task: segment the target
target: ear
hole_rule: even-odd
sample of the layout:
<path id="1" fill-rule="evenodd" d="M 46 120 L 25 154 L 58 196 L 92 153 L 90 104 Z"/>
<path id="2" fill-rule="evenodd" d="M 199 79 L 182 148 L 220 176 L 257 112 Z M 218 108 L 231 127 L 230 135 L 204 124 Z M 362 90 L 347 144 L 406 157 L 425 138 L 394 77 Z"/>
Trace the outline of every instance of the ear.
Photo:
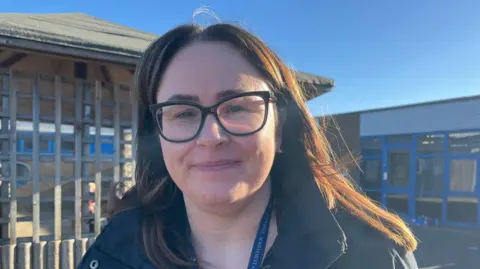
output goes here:
<path id="1" fill-rule="evenodd" d="M 287 116 L 285 107 L 278 106 L 280 107 L 277 107 L 277 118 L 278 116 L 277 122 L 275 138 L 275 142 L 276 147 L 275 151 L 278 153 L 281 153 L 282 143 L 283 131 Z"/>

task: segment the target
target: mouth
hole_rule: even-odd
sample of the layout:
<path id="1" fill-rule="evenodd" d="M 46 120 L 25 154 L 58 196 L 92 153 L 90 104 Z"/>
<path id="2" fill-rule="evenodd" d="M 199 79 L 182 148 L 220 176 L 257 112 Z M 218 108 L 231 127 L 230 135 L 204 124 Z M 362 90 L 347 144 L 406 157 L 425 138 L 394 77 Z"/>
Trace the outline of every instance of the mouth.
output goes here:
<path id="1" fill-rule="evenodd" d="M 209 161 L 205 162 L 197 163 L 191 166 L 194 168 L 194 169 L 207 172 L 212 171 L 220 171 L 234 168 L 241 164 L 241 160 L 227 159 L 223 159 L 225 160 Z"/>

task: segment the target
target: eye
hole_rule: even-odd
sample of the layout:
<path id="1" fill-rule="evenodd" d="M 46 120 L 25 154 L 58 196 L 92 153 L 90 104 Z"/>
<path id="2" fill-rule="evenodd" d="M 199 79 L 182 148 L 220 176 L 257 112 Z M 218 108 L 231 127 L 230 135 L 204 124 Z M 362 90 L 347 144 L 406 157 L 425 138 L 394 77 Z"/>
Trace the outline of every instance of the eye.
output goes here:
<path id="1" fill-rule="evenodd" d="M 228 112 L 240 112 L 246 110 L 246 108 L 245 107 L 236 105 L 236 106 L 234 105 L 232 105 L 227 108 Z"/>
<path id="2" fill-rule="evenodd" d="M 175 115 L 175 118 L 184 118 L 196 116 L 196 113 L 193 111 L 186 111 L 179 113 Z"/>

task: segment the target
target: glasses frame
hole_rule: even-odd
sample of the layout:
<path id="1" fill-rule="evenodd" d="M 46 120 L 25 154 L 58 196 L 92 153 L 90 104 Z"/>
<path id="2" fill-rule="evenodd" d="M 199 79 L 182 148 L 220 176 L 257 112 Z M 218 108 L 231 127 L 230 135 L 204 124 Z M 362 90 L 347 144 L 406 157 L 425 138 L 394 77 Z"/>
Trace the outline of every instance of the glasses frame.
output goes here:
<path id="1" fill-rule="evenodd" d="M 226 133 L 235 136 L 249 136 L 261 130 L 265 126 L 269 111 L 269 104 L 277 102 L 271 91 L 252 91 L 238 94 L 225 98 L 213 105 L 207 107 L 191 101 L 169 101 L 150 105 L 149 109 L 156 124 L 157 130 L 160 136 L 167 141 L 174 143 L 183 143 L 191 141 L 197 138 L 203 129 L 207 116 L 210 114 L 214 115 L 217 122 Z M 256 96 L 260 97 L 264 100 L 266 108 L 265 109 L 263 122 L 256 130 L 246 133 L 237 134 L 239 133 L 230 132 L 223 124 L 217 112 L 219 106 L 228 101 L 245 96 Z M 163 133 L 159 120 L 157 116 L 157 112 L 164 107 L 171 106 L 173 105 L 189 105 L 198 108 L 201 112 L 201 120 L 197 132 L 191 137 L 187 139 L 176 140 L 167 138 Z"/>

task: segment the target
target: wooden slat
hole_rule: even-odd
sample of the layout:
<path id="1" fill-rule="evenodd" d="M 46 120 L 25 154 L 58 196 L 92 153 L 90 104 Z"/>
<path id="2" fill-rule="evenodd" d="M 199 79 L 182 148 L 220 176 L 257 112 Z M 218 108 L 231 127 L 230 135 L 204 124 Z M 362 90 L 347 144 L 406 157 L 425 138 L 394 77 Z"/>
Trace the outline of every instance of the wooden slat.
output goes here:
<path id="1" fill-rule="evenodd" d="M 41 241 L 37 243 L 33 243 L 33 260 L 32 258 L 33 264 L 33 269 L 44 269 L 45 259 L 45 255 L 46 243 L 45 241 Z"/>
<path id="2" fill-rule="evenodd" d="M 61 208 L 62 202 L 62 196 L 61 173 L 61 166 L 62 162 L 61 157 L 61 151 L 62 137 L 61 132 L 62 110 L 62 82 L 60 76 L 56 76 L 54 85 L 55 89 L 55 176 L 54 199 L 54 240 L 61 240 L 61 234 L 62 230 L 61 225 L 62 212 Z"/>
<path id="3" fill-rule="evenodd" d="M 46 263 L 47 265 L 47 269 L 60 269 L 60 247 L 61 241 L 57 240 L 53 240 L 55 241 L 51 241 L 47 242 L 47 259 Z"/>
<path id="4" fill-rule="evenodd" d="M 15 244 L 12 244 L 8 245 L 0 246 L 1 248 L 1 268 L 4 269 L 16 269 L 15 266 Z"/>
<path id="5" fill-rule="evenodd" d="M 25 53 L 15 53 L 8 58 L 1 62 L 0 63 L 0 67 L 3 68 L 9 68 L 20 61 L 28 55 Z"/>
<path id="6" fill-rule="evenodd" d="M 61 259 L 60 268 L 65 269 L 73 269 L 75 268 L 74 263 L 74 244 L 75 240 L 70 239 L 72 240 L 65 240 L 61 242 L 61 253 L 60 255 Z"/>
<path id="7" fill-rule="evenodd" d="M 100 81 L 96 81 L 95 102 L 95 152 L 96 164 L 95 181 L 95 196 L 94 200 L 95 204 L 94 221 L 94 232 L 97 237 L 100 233 L 101 227 L 101 197 L 102 179 L 101 168 L 102 170 L 101 161 L 101 135 L 102 107 L 101 103 L 102 99 L 102 86 Z"/>
<path id="8" fill-rule="evenodd" d="M 81 200 L 82 194 L 82 132 L 83 123 L 82 122 L 82 110 L 83 88 L 81 83 L 79 82 L 76 88 L 76 95 L 75 118 L 75 167 L 74 171 L 75 181 L 75 193 L 74 214 L 75 218 L 74 225 L 74 231 L 75 239 L 80 239 L 82 231 L 82 202 Z"/>
<path id="9" fill-rule="evenodd" d="M 32 240 L 34 244 L 39 243 L 40 239 L 39 235 L 40 227 L 40 199 L 39 180 L 40 176 L 39 174 L 40 170 L 39 161 L 40 152 L 39 127 L 40 103 L 39 96 L 39 80 L 37 75 L 33 80 L 33 98 L 32 102 L 33 106 L 32 111 L 33 115 L 33 130 L 32 137 L 33 143 L 32 156 L 33 160 L 32 171 L 33 190 L 32 191 L 32 215 L 33 219 L 32 228 Z"/>
<path id="10" fill-rule="evenodd" d="M 86 251 L 88 238 L 82 238 L 78 240 L 75 240 L 74 246 L 75 250 L 74 259 L 74 266 L 76 267 L 80 262 Z"/>
<path id="11" fill-rule="evenodd" d="M 132 148 L 132 160 L 133 158 L 132 165 L 133 172 L 132 175 L 132 179 L 135 184 L 136 181 L 135 175 L 136 167 L 136 154 L 137 148 L 136 137 L 138 126 L 138 101 L 136 92 L 132 89 L 131 88 L 132 109 L 132 138 L 131 142 Z"/>
<path id="12" fill-rule="evenodd" d="M 26 243 L 22 243 L 18 245 L 17 250 L 18 258 L 18 262 L 20 269 L 30 269 L 31 267 L 31 249 L 32 243 L 28 242 Z"/>
<path id="13" fill-rule="evenodd" d="M 119 99 L 120 92 L 119 85 L 116 84 L 114 87 L 114 124 L 113 122 L 114 128 L 114 182 L 119 182 L 120 180 L 120 140 L 121 133 L 120 126 L 120 97 Z"/>
<path id="14" fill-rule="evenodd" d="M 16 189 L 17 167 L 16 165 L 17 161 L 17 132 L 16 127 L 17 121 L 16 117 L 17 111 L 17 100 L 16 96 L 17 92 L 13 84 L 13 80 L 12 71 L 10 71 L 10 86 L 9 84 L 10 92 L 9 100 L 10 102 L 9 106 L 10 120 L 10 165 L 10 171 L 9 175 L 10 181 L 10 200 L 10 208 L 9 212 L 10 216 L 10 242 L 12 245 L 16 244 L 17 236 L 16 237 L 17 215 L 17 196 Z"/>

